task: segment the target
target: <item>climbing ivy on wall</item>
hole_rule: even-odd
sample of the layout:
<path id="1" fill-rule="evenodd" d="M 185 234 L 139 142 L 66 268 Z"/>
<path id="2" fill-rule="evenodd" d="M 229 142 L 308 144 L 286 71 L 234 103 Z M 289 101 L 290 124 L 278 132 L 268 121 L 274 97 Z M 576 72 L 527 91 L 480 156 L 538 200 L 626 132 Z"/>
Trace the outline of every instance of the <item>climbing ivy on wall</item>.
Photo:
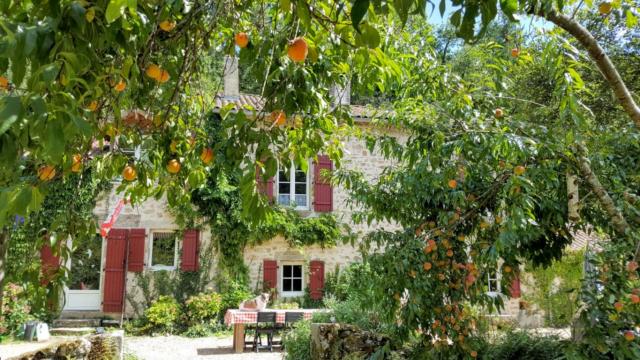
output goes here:
<path id="1" fill-rule="evenodd" d="M 183 226 L 198 226 L 199 222 L 205 221 L 211 229 L 211 238 L 217 252 L 219 273 L 227 276 L 234 280 L 248 285 L 248 270 L 243 260 L 243 252 L 246 247 L 260 244 L 280 234 L 293 248 L 314 245 L 325 247 L 335 246 L 338 241 L 345 241 L 352 238 L 351 232 L 331 214 L 325 214 L 315 217 L 303 217 L 295 210 L 277 206 L 272 207 L 263 219 L 255 220 L 242 215 L 243 208 L 240 184 L 242 173 L 237 163 L 238 156 L 232 140 L 226 137 L 217 114 L 213 114 L 204 122 L 211 146 L 215 151 L 215 161 L 208 174 L 205 186 L 195 189 L 191 194 L 191 201 L 195 207 L 187 208 L 174 208 L 178 223 Z"/>
<path id="2" fill-rule="evenodd" d="M 570 325 L 573 316 L 577 309 L 577 298 L 583 277 L 584 255 L 583 251 L 567 252 L 560 260 L 555 261 L 547 268 L 527 266 L 526 270 L 531 276 L 526 283 L 528 289 L 524 297 L 525 300 L 530 301 L 544 312 L 545 326 L 561 327 Z"/>
<path id="3" fill-rule="evenodd" d="M 80 247 L 84 241 L 94 241 L 97 227 L 93 214 L 96 196 L 109 187 L 109 183 L 95 179 L 92 175 L 92 170 L 88 167 L 81 173 L 75 174 L 53 181 L 43 201 L 43 205 L 39 211 L 30 215 L 26 222 L 21 223 L 17 220 L 10 233 L 9 247 L 7 254 L 7 276 L 6 281 L 20 284 L 31 289 L 29 293 L 34 295 L 32 306 L 35 310 L 43 310 L 46 304 L 55 305 L 67 277 L 65 266 L 61 267 L 59 273 L 52 277 L 46 287 L 40 286 L 40 265 L 39 249 L 46 244 L 51 246 L 55 254 L 67 259 L 75 248 Z M 57 246 L 70 237 L 74 248 L 61 247 Z"/>

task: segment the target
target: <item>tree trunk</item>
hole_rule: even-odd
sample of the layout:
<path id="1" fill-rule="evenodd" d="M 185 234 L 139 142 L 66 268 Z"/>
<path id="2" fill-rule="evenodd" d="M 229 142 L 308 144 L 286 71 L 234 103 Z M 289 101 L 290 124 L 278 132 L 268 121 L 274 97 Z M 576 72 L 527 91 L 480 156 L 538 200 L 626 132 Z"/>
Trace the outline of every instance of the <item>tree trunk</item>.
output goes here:
<path id="1" fill-rule="evenodd" d="M 5 229 L 1 229 L 0 232 L 0 309 L 2 308 L 3 302 L 3 297 L 5 281 L 6 258 L 9 245 L 9 233 Z"/>
<path id="2" fill-rule="evenodd" d="M 543 17 L 569 33 L 582 44 L 589 54 L 612 89 L 616 97 L 625 111 L 635 123 L 638 128 L 640 128 L 640 110 L 613 63 L 589 31 L 571 18 L 552 10 L 546 13 L 541 11 L 538 15 Z"/>

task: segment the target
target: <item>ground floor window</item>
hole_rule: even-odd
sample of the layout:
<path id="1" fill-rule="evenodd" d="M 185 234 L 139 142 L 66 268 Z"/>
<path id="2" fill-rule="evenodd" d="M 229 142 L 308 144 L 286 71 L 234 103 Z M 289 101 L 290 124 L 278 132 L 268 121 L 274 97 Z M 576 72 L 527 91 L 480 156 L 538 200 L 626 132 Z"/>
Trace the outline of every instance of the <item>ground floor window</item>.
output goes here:
<path id="1" fill-rule="evenodd" d="M 303 273 L 302 264 L 285 264 L 282 266 L 281 287 L 281 295 L 285 297 L 300 296 L 304 295 L 303 288 Z"/>
<path id="2" fill-rule="evenodd" d="M 492 270 L 487 273 L 487 293 L 491 296 L 495 296 L 499 294 L 500 294 L 500 283 L 499 274 L 497 270 Z"/>
<path id="3" fill-rule="evenodd" d="M 86 239 L 85 238 L 77 239 L 77 244 L 73 244 L 72 258 L 71 267 L 69 275 L 69 289 L 76 290 L 100 290 L 100 277 L 102 246 L 102 238 L 98 233 L 96 236 Z"/>
<path id="4" fill-rule="evenodd" d="M 161 270 L 172 270 L 176 268 L 177 260 L 177 254 L 176 247 L 177 237 L 175 232 L 171 231 L 153 231 L 152 236 L 150 256 L 150 262 L 152 269 Z"/>

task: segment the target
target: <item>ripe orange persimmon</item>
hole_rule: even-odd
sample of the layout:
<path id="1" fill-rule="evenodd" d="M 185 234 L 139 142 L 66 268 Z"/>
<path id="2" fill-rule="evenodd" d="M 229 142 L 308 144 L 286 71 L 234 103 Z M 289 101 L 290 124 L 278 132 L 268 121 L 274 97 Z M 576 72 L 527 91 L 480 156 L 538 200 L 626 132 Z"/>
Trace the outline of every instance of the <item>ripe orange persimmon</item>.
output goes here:
<path id="1" fill-rule="evenodd" d="M 470 356 L 473 358 L 477 358 L 478 354 L 475 350 L 470 352 Z"/>
<path id="2" fill-rule="evenodd" d="M 524 166 L 520 165 L 519 165 L 514 168 L 514 174 L 518 176 L 520 176 L 524 174 L 526 169 L 525 168 Z"/>
<path id="3" fill-rule="evenodd" d="M 448 181 L 448 187 L 452 189 L 455 189 L 457 186 L 457 181 L 454 179 L 452 179 Z"/>
<path id="4" fill-rule="evenodd" d="M 513 270 L 512 269 L 510 266 L 506 265 L 505 265 L 503 269 L 503 270 L 505 273 L 509 273 Z"/>
<path id="5" fill-rule="evenodd" d="M 92 100 L 87 107 L 88 110 L 92 112 L 95 112 L 98 108 L 98 102 L 96 100 Z"/>
<path id="6" fill-rule="evenodd" d="M 610 13 L 612 9 L 612 4 L 609 2 L 603 2 L 599 4 L 598 9 L 599 13 L 602 15 L 606 15 Z"/>
<path id="7" fill-rule="evenodd" d="M 181 166 L 180 162 L 176 159 L 171 159 L 167 164 L 166 168 L 169 173 L 174 174 L 178 173 L 180 170 Z"/>
<path id="8" fill-rule="evenodd" d="M 448 257 L 452 257 L 454 254 L 453 250 L 452 249 L 448 249 L 450 250 L 447 250 L 446 254 Z"/>
<path id="9" fill-rule="evenodd" d="M 629 341 L 629 342 L 634 340 L 635 336 L 633 332 L 630 330 L 629 330 L 625 332 L 624 335 L 625 340 Z"/>
<path id="10" fill-rule="evenodd" d="M 294 39 L 289 42 L 288 47 L 287 54 L 290 59 L 295 62 L 304 62 L 308 54 L 308 46 L 306 42 L 303 37 L 299 37 Z"/>
<path id="11" fill-rule="evenodd" d="M 53 179 L 55 177 L 56 173 L 55 167 L 50 165 L 42 165 L 38 170 L 38 176 L 41 181 L 49 181 Z"/>
<path id="12" fill-rule="evenodd" d="M 618 301 L 614 303 L 614 308 L 619 312 L 623 310 L 624 306 L 622 302 Z"/>
<path id="13" fill-rule="evenodd" d="M 241 48 L 245 48 L 248 44 L 249 43 L 249 39 L 248 35 L 244 32 L 240 32 L 240 33 L 235 34 L 235 42 L 237 46 Z"/>
<path id="14" fill-rule="evenodd" d="M 282 111 L 273 111 L 270 116 L 273 123 L 277 126 L 281 126 L 285 124 L 286 122 L 286 114 Z"/>
<path id="15" fill-rule="evenodd" d="M 161 22 L 159 26 L 163 31 L 168 32 L 172 31 L 176 26 L 176 22 L 175 21 L 165 20 Z"/>
<path id="16" fill-rule="evenodd" d="M 499 118 L 503 117 L 504 113 L 504 111 L 500 108 L 496 108 L 494 111 L 494 116 L 497 118 Z"/>
<path id="17" fill-rule="evenodd" d="M 72 157 L 72 162 L 71 171 L 77 173 L 81 171 L 82 167 L 82 156 L 79 154 L 74 154 Z"/>
<path id="18" fill-rule="evenodd" d="M 154 64 L 151 64 L 146 68 L 145 73 L 146 75 L 151 78 L 158 81 L 160 78 L 162 71 L 162 70 L 158 65 Z"/>
<path id="19" fill-rule="evenodd" d="M 128 165 L 123 169 L 122 176 L 123 178 L 128 181 L 132 181 L 136 179 L 137 175 L 137 173 L 134 167 L 130 165 Z"/>
<path id="20" fill-rule="evenodd" d="M 631 294 L 630 297 L 630 299 L 631 303 L 636 304 L 640 303 L 640 296 L 639 296 L 635 294 Z"/>
<path id="21" fill-rule="evenodd" d="M 212 149 L 210 148 L 204 148 L 201 153 L 200 156 L 200 158 L 205 165 L 208 165 L 214 158 L 214 154 Z"/>
<path id="22" fill-rule="evenodd" d="M 515 58 L 517 58 L 520 54 L 520 50 L 517 48 L 513 48 L 511 51 L 511 56 Z"/>
<path id="23" fill-rule="evenodd" d="M 0 88 L 3 89 L 8 89 L 9 82 L 7 78 L 3 76 L 0 76 Z"/>
<path id="24" fill-rule="evenodd" d="M 168 71 L 163 69 L 161 72 L 160 76 L 157 80 L 159 81 L 157 82 L 163 83 L 167 82 L 170 78 L 170 75 Z"/>
<path id="25" fill-rule="evenodd" d="M 637 270 L 639 266 L 637 262 L 635 261 L 631 261 L 626 264 L 626 269 L 628 272 L 632 272 Z"/>
<path id="26" fill-rule="evenodd" d="M 125 90 L 126 88 L 126 82 L 125 82 L 122 80 L 119 81 L 119 82 L 114 85 L 114 89 L 118 92 L 121 92 Z"/>
<path id="27" fill-rule="evenodd" d="M 430 262 L 427 262 L 423 263 L 423 268 L 425 271 L 429 271 L 432 267 L 432 264 Z"/>

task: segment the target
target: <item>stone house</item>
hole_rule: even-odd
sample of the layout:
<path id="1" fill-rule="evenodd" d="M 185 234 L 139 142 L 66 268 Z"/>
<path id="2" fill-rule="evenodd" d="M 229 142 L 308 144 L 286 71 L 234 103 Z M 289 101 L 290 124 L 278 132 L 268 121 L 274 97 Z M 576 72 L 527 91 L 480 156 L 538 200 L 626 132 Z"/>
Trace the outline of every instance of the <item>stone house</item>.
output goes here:
<path id="1" fill-rule="evenodd" d="M 141 297 L 136 274 L 165 270 L 195 271 L 199 266 L 199 252 L 211 243 L 211 229 L 180 231 L 164 200 L 149 199 L 135 207 L 123 203 L 120 195 L 112 191 L 102 195 L 97 201 L 93 214 L 100 221 L 110 222 L 108 234 L 104 237 L 97 235 L 95 243 L 90 244 L 88 248 L 77 251 L 67 265 L 70 269 L 70 280 L 64 296 L 63 313 L 83 311 L 101 314 L 119 315 L 124 311 L 126 316 L 134 315 L 133 304 L 125 299 L 127 294 Z M 259 245 L 245 249 L 244 260 L 249 269 L 251 284 L 265 283 L 276 289 L 280 297 L 300 297 L 308 287 L 312 298 L 321 298 L 326 273 L 361 259 L 357 247 L 341 244 L 331 248 L 312 246 L 302 249 L 291 248 L 283 237 L 278 237 Z M 327 157 L 320 155 L 317 163 L 310 161 L 307 174 L 293 167 L 289 173 L 279 172 L 276 177 L 261 185 L 263 191 L 278 204 L 293 205 L 302 215 L 311 217 L 330 212 L 358 232 L 364 233 L 376 227 L 394 228 L 391 224 L 357 225 L 351 223 L 351 211 L 347 205 L 348 195 L 344 188 L 331 186 L 318 179 L 321 169 L 332 169 L 333 165 Z M 369 152 L 363 141 L 350 137 L 344 144 L 343 168 L 361 170 L 368 179 L 374 180 L 391 162 L 379 154 Z M 216 96 L 215 109 L 220 109 L 231 102 L 240 106 L 248 104 L 259 110 L 263 103 L 259 96 L 240 93 L 237 64 L 233 59 L 227 59 L 223 93 Z M 335 104 L 349 106 L 356 124 L 364 131 L 379 131 L 401 138 L 405 136 L 401 130 L 390 128 L 378 129 L 369 121 L 367 108 L 350 104 L 349 87 L 342 91 L 333 89 Z M 521 290 L 518 281 L 512 285 L 512 294 L 517 298 L 508 300 L 503 315 L 513 317 L 519 313 L 518 297 Z M 499 285 L 500 274 L 486 278 L 488 290 L 496 296 L 504 292 Z M 41 256 L 44 263 L 55 266 L 58 262 L 47 249 L 43 249 Z M 217 267 L 213 258 L 211 272 Z"/>

